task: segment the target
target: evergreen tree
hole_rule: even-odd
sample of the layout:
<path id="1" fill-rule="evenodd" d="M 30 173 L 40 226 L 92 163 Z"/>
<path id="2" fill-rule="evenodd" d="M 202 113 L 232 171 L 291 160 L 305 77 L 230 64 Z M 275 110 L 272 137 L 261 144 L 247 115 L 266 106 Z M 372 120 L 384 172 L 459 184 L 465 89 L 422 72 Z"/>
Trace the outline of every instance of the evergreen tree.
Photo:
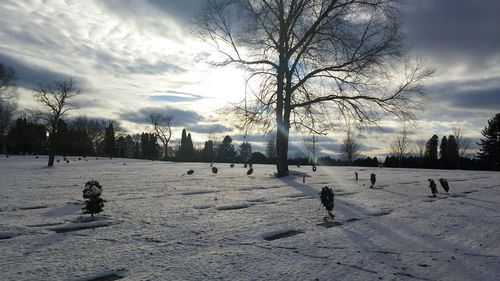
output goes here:
<path id="1" fill-rule="evenodd" d="M 427 142 L 426 144 L 425 151 L 425 162 L 427 167 L 430 168 L 436 168 L 436 167 L 438 160 L 438 145 L 439 139 L 437 135 L 433 135 Z"/>
<path id="2" fill-rule="evenodd" d="M 500 113 L 497 113 L 492 119 L 488 120 L 488 125 L 483 129 L 481 133 L 484 138 L 481 138 L 478 144 L 481 146 L 479 154 L 479 157 L 481 161 L 490 166 L 491 169 L 496 170 L 500 170 Z"/>
<path id="3" fill-rule="evenodd" d="M 140 141 L 142 140 L 142 135 L 136 134 L 135 133 L 132 137 L 133 143 L 134 141 L 133 148 L 133 157 L 137 159 L 139 159 L 144 158 L 141 151 L 142 149 Z"/>
<path id="4" fill-rule="evenodd" d="M 244 163 L 248 163 L 250 160 L 252 156 L 252 148 L 250 143 L 245 141 L 239 147 L 239 156 L 242 162 Z"/>
<path id="5" fill-rule="evenodd" d="M 135 157 L 135 143 L 130 135 L 127 135 L 125 138 L 125 157 L 130 158 Z"/>
<path id="6" fill-rule="evenodd" d="M 443 168 L 447 168 L 448 166 L 449 161 L 448 152 L 448 140 L 446 136 L 442 136 L 444 137 L 442 138 L 439 150 L 440 158 L 439 157 L 440 167 Z"/>
<path id="7" fill-rule="evenodd" d="M 116 141 L 117 156 L 122 158 L 126 157 L 125 154 L 126 146 L 125 142 L 125 138 L 122 136 L 120 136 Z"/>
<path id="8" fill-rule="evenodd" d="M 60 119 L 57 124 L 57 128 L 56 139 L 55 149 L 56 153 L 65 156 L 67 155 L 70 149 L 70 142 L 69 144 L 70 136 L 68 126 L 64 120 Z"/>
<path id="9" fill-rule="evenodd" d="M 190 133 L 188 133 L 185 146 L 186 146 L 185 151 L 185 155 L 186 161 L 193 161 L 194 157 L 194 148 Z"/>
<path id="10" fill-rule="evenodd" d="M 68 130 L 69 140 L 68 138 L 69 149 L 68 153 L 72 155 L 79 155 L 86 156 L 91 153 L 91 142 L 89 137 L 87 131 L 83 128 L 78 127 L 71 123 Z"/>
<path id="11" fill-rule="evenodd" d="M 108 158 L 112 159 L 114 153 L 115 145 L 115 135 L 113 125 L 112 126 L 111 122 L 105 130 L 104 143 L 104 147 L 105 153 L 110 157 Z"/>
<path id="12" fill-rule="evenodd" d="M 203 161 L 213 163 L 215 159 L 215 155 L 213 143 L 211 140 L 209 140 L 205 142 L 205 145 L 203 151 Z"/>
<path id="13" fill-rule="evenodd" d="M 83 198 L 86 199 L 86 205 L 82 209 L 84 210 L 84 214 L 91 214 L 92 218 L 96 214 L 102 212 L 104 205 L 105 200 L 99 197 L 102 193 L 102 187 L 97 180 L 91 180 L 86 183 L 83 192 Z"/>
<path id="14" fill-rule="evenodd" d="M 452 169 L 456 169 L 458 168 L 459 158 L 459 148 L 458 144 L 454 135 L 450 135 L 448 138 L 448 150 L 447 154 L 448 160 L 448 168 Z"/>
<path id="15" fill-rule="evenodd" d="M 157 160 L 158 159 L 160 154 L 159 153 L 160 151 L 159 146 L 157 142 L 157 138 L 156 135 L 151 133 L 149 136 L 148 146 L 149 146 L 150 155 L 149 159 L 153 160 Z"/>
<path id="16" fill-rule="evenodd" d="M 231 163 L 235 161 L 236 152 L 234 147 L 232 143 L 232 140 L 230 136 L 226 135 L 223 140 L 220 144 L 218 148 L 218 153 L 217 157 L 219 162 Z"/>
<path id="17" fill-rule="evenodd" d="M 44 148 L 47 143 L 45 126 L 33 123 L 29 121 L 25 118 L 18 118 L 16 121 L 14 126 L 10 128 L 6 138 L 6 148 L 9 153 L 16 154 L 38 154 L 44 152 Z"/>
<path id="18" fill-rule="evenodd" d="M 182 131 L 180 147 L 178 153 L 177 157 L 176 157 L 178 161 L 186 161 L 187 151 L 186 153 L 187 145 L 187 136 L 186 131 L 184 128 Z"/>
<path id="19" fill-rule="evenodd" d="M 250 162 L 256 164 L 264 164 L 268 163 L 268 159 L 265 155 L 260 152 L 253 152 L 251 155 L 251 157 Z"/>
<path id="20" fill-rule="evenodd" d="M 147 133 L 142 133 L 141 136 L 141 140 L 140 142 L 141 146 L 142 158 L 145 159 L 150 159 L 151 157 L 151 148 L 149 144 L 149 134 Z"/>

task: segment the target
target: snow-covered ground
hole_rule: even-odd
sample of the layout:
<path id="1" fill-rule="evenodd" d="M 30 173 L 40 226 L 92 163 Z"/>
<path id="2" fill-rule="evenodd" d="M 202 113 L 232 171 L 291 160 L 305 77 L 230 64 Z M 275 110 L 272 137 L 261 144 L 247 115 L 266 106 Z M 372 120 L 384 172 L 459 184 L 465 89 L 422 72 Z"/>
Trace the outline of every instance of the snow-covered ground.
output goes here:
<path id="1" fill-rule="evenodd" d="M 21 156 L 7 157 L 0 155 L 0 280 L 85 280 L 105 276 L 130 280 L 500 280 L 500 173 L 492 172 L 362 168 L 358 167 L 321 167 L 313 174 L 310 166 L 290 167 L 298 174 L 305 173 L 311 177 L 291 176 L 281 179 L 272 177 L 274 166 L 255 165 L 253 174 L 248 177 L 242 165 L 217 164 L 219 174 L 213 174 L 207 163 L 173 163 L 123 159 L 69 158 L 69 163 L 62 161 L 51 168 L 46 167 L 47 157 Z M 102 198 L 107 200 L 103 212 L 90 221 L 88 215 L 81 215 L 83 206 L 82 191 L 85 183 L 95 177 L 103 187 Z M 342 224 L 328 228 L 317 225 L 323 222 L 324 210 L 320 205 L 318 193 L 326 184 L 335 190 L 335 221 Z M 440 193 L 437 199 L 429 198 L 428 177 L 436 180 Z M 444 194 L 437 180 L 442 177 L 447 178 L 451 189 L 449 195 Z M 378 174 L 374 190 L 369 188 L 368 177 L 371 172 Z M 190 169 L 194 169 L 194 175 L 181 175 Z M 354 181 L 354 171 L 359 172 L 360 180 Z"/>

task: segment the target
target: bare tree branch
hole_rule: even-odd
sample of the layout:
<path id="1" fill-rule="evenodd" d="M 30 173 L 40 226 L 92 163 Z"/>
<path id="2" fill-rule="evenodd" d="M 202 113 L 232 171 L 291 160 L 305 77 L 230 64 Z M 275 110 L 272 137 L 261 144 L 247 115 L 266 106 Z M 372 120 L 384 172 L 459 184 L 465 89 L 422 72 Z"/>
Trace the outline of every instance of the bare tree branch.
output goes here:
<path id="1" fill-rule="evenodd" d="M 173 116 L 162 114 L 164 113 L 150 113 L 148 117 L 150 122 L 153 127 L 153 133 L 162 143 L 164 147 L 164 156 L 166 160 L 168 156 L 168 145 L 170 141 L 172 133 L 171 130 L 171 123 L 173 119 Z"/>
<path id="2" fill-rule="evenodd" d="M 347 126 L 346 138 L 343 139 L 340 149 L 340 152 L 343 156 L 346 161 L 350 164 L 359 156 L 359 152 L 361 147 L 357 139 L 357 137 L 353 128 L 349 123 Z"/>
<path id="3" fill-rule="evenodd" d="M 16 87 L 15 83 L 16 77 L 14 69 L 5 65 L 1 63 L 0 64 L 0 102 L 6 102 L 11 101 L 15 98 L 17 97 Z"/>
<path id="4" fill-rule="evenodd" d="M 57 134 L 57 124 L 69 111 L 77 108 L 78 107 L 69 101 L 81 92 L 75 88 L 75 82 L 72 78 L 66 79 L 68 80 L 55 81 L 51 83 L 41 85 L 33 94 L 35 99 L 41 104 L 42 109 L 38 111 L 38 118 L 44 121 L 49 133 L 50 149 L 48 167 L 53 165 L 55 149 L 55 137 Z"/>
<path id="5" fill-rule="evenodd" d="M 392 154 L 397 157 L 399 164 L 400 168 L 401 166 L 401 162 L 407 155 L 411 150 L 411 141 L 409 137 L 409 132 L 406 126 L 402 126 L 404 127 L 398 131 L 396 136 L 392 143 L 390 144 L 390 148 L 391 154 Z M 424 145 L 424 151 L 425 149 L 425 143 Z"/>

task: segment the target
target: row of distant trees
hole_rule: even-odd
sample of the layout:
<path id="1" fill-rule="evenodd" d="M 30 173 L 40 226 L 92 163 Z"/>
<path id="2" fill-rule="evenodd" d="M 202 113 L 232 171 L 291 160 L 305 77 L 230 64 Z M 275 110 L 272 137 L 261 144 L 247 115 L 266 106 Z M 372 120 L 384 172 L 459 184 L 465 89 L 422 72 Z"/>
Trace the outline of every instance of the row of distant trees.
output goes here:
<path id="1" fill-rule="evenodd" d="M 65 156 L 96 156 L 134 158 L 142 159 L 205 162 L 223 162 L 230 163 L 237 162 L 246 163 L 250 162 L 271 163 L 270 159 L 260 152 L 252 152 L 252 147 L 250 143 L 245 141 L 236 150 L 230 136 L 226 136 L 220 141 L 207 140 L 203 147 L 193 145 L 191 133 L 185 134 L 187 130 L 183 129 L 180 143 L 169 149 L 161 146 L 155 133 L 144 132 L 140 134 L 124 135 L 119 123 L 113 120 L 95 119 L 82 116 L 66 120 L 59 120 L 57 126 L 57 133 L 55 137 L 55 154 Z M 48 154 L 50 147 L 49 139 L 46 132 L 46 127 L 32 116 L 26 116 L 17 119 L 11 127 L 3 140 L 6 154 Z"/>
<path id="2" fill-rule="evenodd" d="M 481 131 L 482 137 L 478 143 L 480 147 L 479 151 L 472 152 L 474 157 L 470 157 L 472 140 L 463 136 L 462 128 L 452 128 L 453 135 L 444 136 L 440 139 L 438 135 L 433 135 L 428 141 L 422 140 L 414 142 L 409 137 L 410 134 L 406 127 L 397 132 L 396 136 L 390 144 L 390 153 L 382 164 L 386 167 L 441 169 L 493 170 L 500 170 L 500 113 L 489 120 L 487 126 Z M 346 137 L 344 138 L 340 147 L 341 159 L 332 159 L 328 157 L 319 159 L 320 163 L 328 165 L 343 166 L 349 165 L 360 166 L 377 166 L 377 163 L 371 157 L 363 158 L 359 158 L 361 147 L 357 136 L 351 128 L 348 128 Z"/>
<path id="3" fill-rule="evenodd" d="M 189 162 L 205 162 L 212 163 L 216 162 L 223 163 L 272 163 L 273 155 L 266 156 L 260 152 L 252 152 L 252 147 L 250 143 L 246 141 L 242 142 L 236 149 L 231 138 L 228 134 L 221 141 L 213 140 L 209 140 L 205 141 L 204 145 L 195 147 L 192 142 L 191 133 L 186 133 L 186 129 L 183 129 L 179 145 L 175 146 L 172 152 L 173 156 L 171 156 L 167 159 L 178 161 Z"/>

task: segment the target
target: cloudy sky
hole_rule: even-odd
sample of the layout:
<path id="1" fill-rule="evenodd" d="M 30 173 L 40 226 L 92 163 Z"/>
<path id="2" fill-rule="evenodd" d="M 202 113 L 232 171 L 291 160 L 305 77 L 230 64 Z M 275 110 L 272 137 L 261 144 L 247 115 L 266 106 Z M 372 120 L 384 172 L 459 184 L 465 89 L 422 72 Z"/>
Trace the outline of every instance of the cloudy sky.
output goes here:
<path id="1" fill-rule="evenodd" d="M 20 106 L 27 108 L 33 107 L 32 90 L 41 83 L 71 76 L 77 81 L 82 93 L 78 98 L 79 109 L 73 113 L 118 120 L 131 133 L 146 131 L 146 114 L 153 110 L 161 110 L 174 116 L 174 138 L 179 140 L 182 127 L 191 132 L 195 141 L 203 142 L 210 132 L 221 140 L 225 134 L 231 135 L 237 144 L 243 139 L 242 133 L 216 113 L 218 109 L 243 97 L 245 76 L 236 69 L 212 67 L 206 64 L 206 58 L 213 50 L 191 36 L 193 16 L 200 0 L 89 0 L 85 1 L 67 0 L 0 0 L 0 62 L 12 67 L 16 70 Z M 420 0 L 409 2 L 404 11 L 404 30 L 412 53 L 423 56 L 428 63 L 437 69 L 437 74 L 426 83 L 429 98 L 425 110 L 420 112 L 412 136 L 414 140 L 430 138 L 434 134 L 441 136 L 451 134 L 451 127 L 462 127 L 466 136 L 477 139 L 489 119 L 500 110 L 500 0 Z M 388 149 L 387 144 L 395 137 L 398 124 L 384 123 L 381 130 L 374 133 L 365 133 L 361 140 L 364 149 L 363 154 L 371 156 L 384 156 Z M 319 144 L 323 154 L 336 154 L 344 132 L 334 132 L 321 138 Z M 264 137 L 257 133 L 247 136 L 257 150 L 262 150 Z M 301 149 L 301 136 L 293 136 L 291 157 Z"/>

